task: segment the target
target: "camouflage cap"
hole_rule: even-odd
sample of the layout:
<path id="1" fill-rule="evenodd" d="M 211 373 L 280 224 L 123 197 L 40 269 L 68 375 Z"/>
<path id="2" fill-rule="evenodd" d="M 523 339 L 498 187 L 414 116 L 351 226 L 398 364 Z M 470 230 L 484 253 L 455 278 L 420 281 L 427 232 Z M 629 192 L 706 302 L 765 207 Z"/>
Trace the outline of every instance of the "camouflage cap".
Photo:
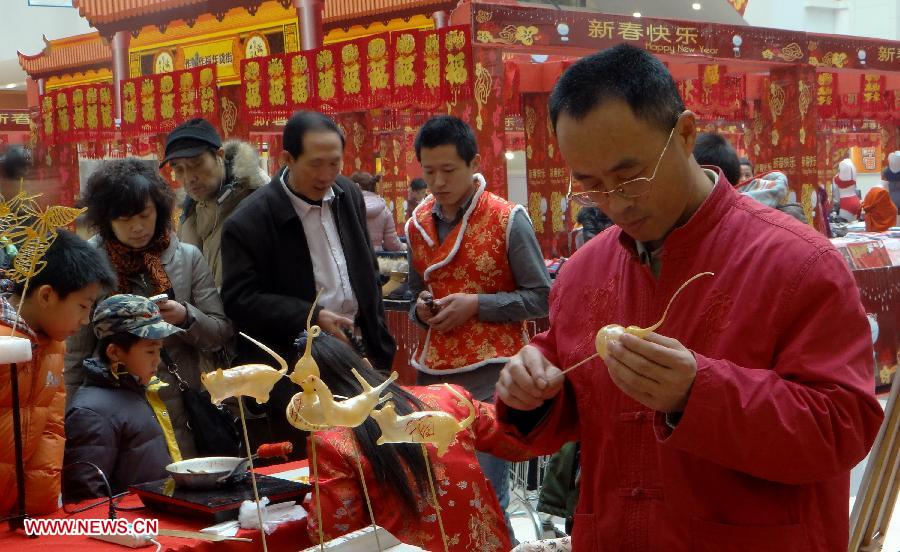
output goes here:
<path id="1" fill-rule="evenodd" d="M 98 304 L 92 320 L 93 330 L 98 339 L 102 339 L 118 333 L 128 333 L 146 339 L 163 339 L 182 330 L 164 321 L 156 304 L 144 297 L 127 294 L 120 294 L 109 297 Z"/>

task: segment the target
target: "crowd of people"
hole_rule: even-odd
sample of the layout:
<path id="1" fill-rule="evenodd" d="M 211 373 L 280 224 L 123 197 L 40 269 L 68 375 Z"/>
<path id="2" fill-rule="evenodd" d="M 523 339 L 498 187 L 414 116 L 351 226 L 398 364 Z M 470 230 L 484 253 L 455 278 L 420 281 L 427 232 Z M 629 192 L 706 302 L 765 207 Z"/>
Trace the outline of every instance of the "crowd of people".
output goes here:
<path id="1" fill-rule="evenodd" d="M 164 477 L 167 463 L 200 455 L 209 448 L 191 417 L 186 390 L 201 390 L 200 374 L 237 363 L 269 361 L 253 344 L 235 336 L 242 331 L 291 360 L 307 345 L 307 314 L 324 332 L 310 345 L 323 379 L 336 395 L 356 396 L 363 388 L 348 370 L 352 366 L 373 386 L 384 382 L 399 351 L 385 321 L 376 251 L 407 251 L 412 302 L 409 315 L 425 335 L 409 362 L 417 370 L 417 386 L 388 385 L 397 414 L 436 409 L 473 421 L 443 457 L 430 450 L 451 550 L 508 550 L 515 543 L 505 517 L 509 480 L 508 463 L 569 448 L 577 453 L 564 471 L 580 469 L 577 505 L 570 521 L 574 550 L 622 547 L 631 550 L 846 550 L 850 469 L 868 453 L 883 417 L 875 397 L 869 326 L 847 264 L 823 235 L 808 227 L 802 208 L 789 202 L 783 173 L 754 176 L 752 165 L 719 135 L 702 135 L 664 64 L 643 50 L 619 45 L 575 62 L 560 78 L 549 101 L 552 124 L 575 185 L 570 199 L 582 205 L 580 246 L 552 284 L 527 211 L 487 190 L 473 128 L 454 116 L 436 116 L 420 127 L 413 147 L 424 177 L 411 181 L 404 243 L 378 190 L 378 175 L 341 175 L 345 137 L 332 118 L 317 112 L 297 112 L 285 122 L 279 170 L 269 179 L 251 145 L 226 141 L 203 119 L 190 120 L 170 133 L 159 168 L 134 159 L 107 161 L 89 177 L 82 201 L 93 237 L 87 241 L 60 230 L 27 294 L 20 286 L 0 302 L 0 333 L 32 340 L 35 358 L 20 366 L 28 514 L 48 514 L 64 501 L 124 491 L 130 485 Z M 318 451 L 321 495 L 312 499 L 308 528 L 314 543 L 369 525 L 360 476 L 378 505 L 377 522 L 408 543 L 432 550 L 443 548 L 418 445 L 377 446 L 379 426 L 371 419 L 353 430 L 335 429 L 309 436 L 287 423 L 284 410 L 299 386 L 283 377 L 263 405 L 247 400 L 252 445 L 288 440 L 302 458 L 311 439 Z M 609 324 L 648 326 L 659 319 L 676 288 L 702 271 L 715 276 L 686 289 L 658 332 L 643 339 L 625 333 L 604 355 L 565 375 L 562 371 L 594 353 L 596 330 Z M 16 498 L 13 447 L 0 448 L 0 500 L 0 514 L 11 513 Z M 176 196 L 158 171 L 166 166 L 187 194 L 176 229 Z M 549 315 L 550 328 L 529 342 L 523 323 Z M 9 407 L 0 409 L 0 436 L 11 435 Z M 0 381 L 0 401 L 6 406 L 10 390 Z"/>

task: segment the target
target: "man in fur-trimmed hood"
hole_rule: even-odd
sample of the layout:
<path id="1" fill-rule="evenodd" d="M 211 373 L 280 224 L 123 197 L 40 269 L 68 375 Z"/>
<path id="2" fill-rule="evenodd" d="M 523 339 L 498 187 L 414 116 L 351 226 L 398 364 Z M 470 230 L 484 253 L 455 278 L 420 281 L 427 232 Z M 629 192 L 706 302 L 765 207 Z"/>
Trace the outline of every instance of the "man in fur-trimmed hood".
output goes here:
<path id="1" fill-rule="evenodd" d="M 214 127 L 204 119 L 197 118 L 187 121 L 172 131 L 167 138 L 165 157 L 160 167 L 168 163 L 172 169 L 176 180 L 183 186 L 188 196 L 185 202 L 178 234 L 182 241 L 196 246 L 201 250 L 213 273 L 217 288 L 221 288 L 222 278 L 221 255 L 220 250 L 222 229 L 224 222 L 244 199 L 255 190 L 269 181 L 269 175 L 260 168 L 260 162 L 258 154 L 253 146 L 239 140 L 231 140 L 223 144 Z"/>

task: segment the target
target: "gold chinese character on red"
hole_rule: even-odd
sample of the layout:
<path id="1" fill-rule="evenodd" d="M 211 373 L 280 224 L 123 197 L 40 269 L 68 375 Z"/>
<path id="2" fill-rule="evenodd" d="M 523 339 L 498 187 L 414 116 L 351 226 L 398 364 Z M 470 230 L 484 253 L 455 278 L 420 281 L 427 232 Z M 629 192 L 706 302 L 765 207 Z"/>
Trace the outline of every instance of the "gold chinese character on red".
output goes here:
<path id="1" fill-rule="evenodd" d="M 588 23 L 588 36 L 591 38 L 612 38 L 614 26 L 612 21 L 602 21 L 591 19 Z"/>
<path id="2" fill-rule="evenodd" d="M 676 43 L 687 45 L 696 44 L 699 37 L 699 32 L 697 28 L 691 27 L 676 27 Z"/>
<path id="3" fill-rule="evenodd" d="M 665 25 L 648 25 L 647 30 L 647 35 L 651 43 L 664 42 L 671 43 L 671 31 L 669 27 Z"/>
<path id="4" fill-rule="evenodd" d="M 617 34 L 625 40 L 633 41 L 642 39 L 643 37 L 644 30 L 641 24 L 632 22 L 620 22 L 618 26 L 618 32 Z"/>
<path id="5" fill-rule="evenodd" d="M 893 62 L 897 51 L 896 47 L 886 47 L 882 46 L 878 48 L 878 61 L 883 62 Z"/>

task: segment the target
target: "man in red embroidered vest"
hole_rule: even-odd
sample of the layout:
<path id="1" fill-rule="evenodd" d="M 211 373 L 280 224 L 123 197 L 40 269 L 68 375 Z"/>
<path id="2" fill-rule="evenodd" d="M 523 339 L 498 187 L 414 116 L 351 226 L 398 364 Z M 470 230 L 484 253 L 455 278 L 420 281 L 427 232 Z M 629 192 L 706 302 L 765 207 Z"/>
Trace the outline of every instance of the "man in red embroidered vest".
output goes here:
<path id="1" fill-rule="evenodd" d="M 418 299 L 410 315 L 428 329 L 425 339 L 410 361 L 419 372 L 418 385 L 446 382 L 464 386 L 476 399 L 491 401 L 500 369 L 526 342 L 523 321 L 546 316 L 550 281 L 532 225 L 523 208 L 486 191 L 484 178 L 477 172 L 479 159 L 474 132 L 466 123 L 455 117 L 441 116 L 428 120 L 419 132 L 414 145 L 431 195 L 418 205 L 406 226 L 410 264 L 409 289 Z M 504 509 L 508 500 L 508 475 L 506 462 L 487 455 L 478 454 L 483 470 L 491 481 Z M 433 309 L 425 300 L 433 297 Z"/>
<path id="2" fill-rule="evenodd" d="M 580 189 L 573 197 L 603 210 L 617 226 L 594 238 L 572 256 L 556 279 L 551 297 L 550 328 L 506 364 L 498 384 L 498 418 L 532 445 L 532 453 L 547 454 L 573 438 L 581 438 L 582 477 L 572 536 L 573 550 L 685 551 L 845 551 L 848 545 L 849 470 L 868 454 L 884 414 L 874 394 L 871 335 L 854 280 L 845 262 L 825 237 L 804 224 L 738 193 L 721 174 L 701 168 L 692 154 L 698 127 L 695 114 L 686 110 L 675 83 L 662 62 L 637 47 L 623 44 L 577 61 L 559 78 L 549 104 L 560 148 Z M 644 339 L 628 334 L 613 342 L 605 355 L 561 376 L 560 372 L 593 354 L 596 331 L 609 324 L 649 326 L 659 320 L 672 294 L 693 275 L 708 271 L 715 274 L 691 284 L 679 295 L 661 328 Z"/>

